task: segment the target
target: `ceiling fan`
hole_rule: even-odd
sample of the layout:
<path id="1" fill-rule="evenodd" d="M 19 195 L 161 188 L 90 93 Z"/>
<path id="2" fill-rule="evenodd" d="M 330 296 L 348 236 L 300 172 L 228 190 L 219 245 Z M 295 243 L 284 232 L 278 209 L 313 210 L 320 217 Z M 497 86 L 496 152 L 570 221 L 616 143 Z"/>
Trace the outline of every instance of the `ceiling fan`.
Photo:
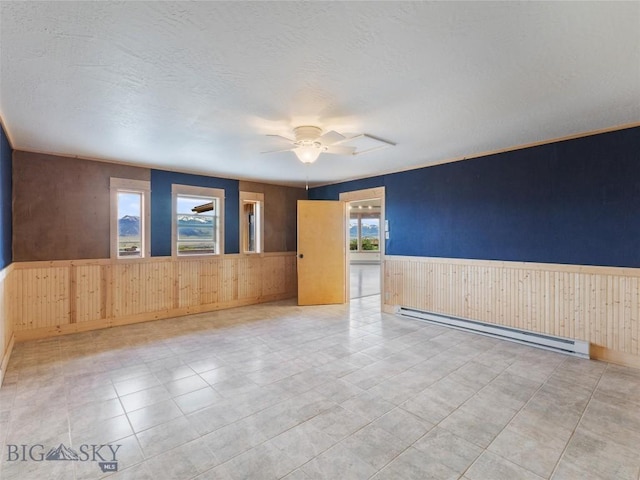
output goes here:
<path id="1" fill-rule="evenodd" d="M 315 162 L 321 153 L 335 154 L 340 155 L 354 155 L 356 152 L 356 146 L 339 145 L 351 139 L 335 131 L 329 131 L 323 134 L 321 127 L 305 125 L 307 126 L 299 126 L 293 129 L 294 139 L 289 138 L 279 135 L 267 135 L 280 138 L 289 142 L 292 146 L 288 148 L 265 152 L 261 153 L 274 153 L 288 151 L 293 151 L 301 162 L 307 164 Z"/>

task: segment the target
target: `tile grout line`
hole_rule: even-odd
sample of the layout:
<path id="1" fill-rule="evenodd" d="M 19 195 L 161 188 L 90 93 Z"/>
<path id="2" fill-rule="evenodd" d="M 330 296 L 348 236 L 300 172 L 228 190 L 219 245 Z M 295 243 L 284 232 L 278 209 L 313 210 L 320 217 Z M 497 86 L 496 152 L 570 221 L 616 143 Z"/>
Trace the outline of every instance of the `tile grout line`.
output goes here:
<path id="1" fill-rule="evenodd" d="M 316 458 L 337 445 L 344 441 L 345 439 L 371 425 L 376 421 L 374 420 L 369 421 L 369 422 L 348 435 L 344 438 L 334 443 L 330 446 L 324 450 L 323 450 L 305 462 L 297 466 L 292 470 L 285 475 L 285 476 L 298 469 L 300 469 L 305 465 L 311 462 Z M 280 435 L 297 427 L 304 423 L 309 421 L 312 419 L 317 417 L 329 409 L 329 408 L 322 411 L 313 416 L 308 419 L 293 426 L 280 433 L 274 437 L 267 439 L 253 447 L 232 457 L 221 464 L 206 471 L 214 470 L 213 469 L 219 466 L 229 462 L 250 450 L 266 443 Z M 409 445 L 388 462 L 381 468 L 376 470 L 376 472 L 371 476 L 374 476 L 384 468 L 390 463 L 411 447 L 415 442 Z M 290 398 L 293 398 L 302 395 L 316 389 L 316 387 L 311 387 L 310 389 L 298 394 Z M 235 421 L 240 421 L 251 416 L 252 415 L 245 416 Z M 398 375 L 413 367 L 408 367 L 408 368 L 395 375 Z M 360 459 L 363 461 L 375 469 L 375 467 L 364 460 Z M 261 412 L 271 407 L 267 407 L 255 413 Z M 402 408 L 396 404 L 393 409 L 398 408 Z M 377 362 L 385 359 L 373 359 Z M 396 438 L 399 438 L 389 432 L 388 433 Z M 336 403 L 336 406 L 341 406 L 341 404 Z M 347 411 L 350 411 L 343 407 L 341 407 Z M 337 377 L 338 380 L 343 377 Z M 368 389 L 363 391 L 368 392 Z M 409 348 L 408 345 L 405 349 Z M 362 367 L 357 370 L 363 369 Z M 276 383 L 275 381 L 271 383 Z M 224 428 L 223 426 L 219 428 Z M 213 433 L 212 431 L 208 433 Z M 358 456 L 355 453 L 353 454 Z M 377 386 L 377 384 L 373 386 Z M 400 352 L 395 352 L 398 353 Z M 384 357 L 387 358 L 389 357 Z M 340 359 L 335 359 L 338 360 Z M 393 377 L 388 377 L 391 378 Z M 329 407 L 332 408 L 334 407 Z"/>
<path id="2" fill-rule="evenodd" d="M 67 423 L 67 431 L 69 442 L 73 447 L 73 439 L 71 425 L 69 398 L 67 394 L 67 390 L 66 377 L 63 377 L 63 386 L 65 390 L 65 411 Z M 62 361 L 63 357 L 63 353 L 64 349 L 61 343 L 57 337 L 56 341 L 58 348 L 59 353 L 59 357 Z M 76 479 L 77 477 L 77 472 L 76 463 L 73 466 L 73 478 Z"/>
<path id="3" fill-rule="evenodd" d="M 558 368 L 568 360 L 564 359 L 562 362 L 558 363 L 552 371 L 546 378 L 542 384 L 533 392 L 525 404 L 519 409 L 516 412 L 502 429 L 496 434 L 491 442 L 484 448 L 482 453 L 472 462 L 462 474 L 463 477 L 485 452 L 489 451 L 489 447 L 493 444 L 495 440 L 512 422 L 517 415 L 524 410 L 538 392 L 548 383 L 549 379 Z M 504 459 L 513 464 L 537 476 L 539 476 L 536 473 L 531 471 L 527 468 L 509 459 Z M 505 458 L 494 452 L 489 452 L 503 459 Z M 511 365 L 508 366 L 500 375 L 506 371 Z M 490 385 L 488 384 L 480 390 L 482 390 Z M 517 374 L 513 374 L 518 376 Z"/>
<path id="4" fill-rule="evenodd" d="M 426 432 L 417 439 L 411 443 L 391 460 L 387 463 L 369 478 L 373 478 L 374 477 L 391 463 L 411 448 L 416 448 L 412 446 L 426 436 L 441 424 L 444 420 L 450 416 L 469 400 L 468 399 L 455 409 L 455 410 L 445 417 L 438 422 L 434 423 L 432 427 Z M 465 362 L 464 364 L 440 378 L 434 381 L 415 395 L 404 401 L 410 400 L 416 397 L 421 393 L 426 390 L 431 386 L 443 379 L 456 372 L 480 355 L 482 354 L 480 352 L 473 357 Z M 440 354 L 444 354 L 449 350 L 462 343 L 462 341 L 453 345 L 434 356 L 434 357 Z M 404 409 L 401 405 L 397 405 L 393 408 L 399 408 L 404 411 L 413 415 L 416 415 L 411 412 Z M 445 331 L 436 336 L 431 338 L 436 338 L 441 335 L 449 332 Z M 457 436 L 454 432 L 449 432 L 445 427 L 440 427 L 447 431 L 453 435 Z M 493 378 L 492 380 L 507 370 L 505 369 Z M 464 472 L 460 474 L 460 478 L 465 474 L 469 467 L 464 471 Z M 487 386 L 488 384 L 476 392 L 476 394 Z M 429 421 L 424 419 L 422 420 L 428 421 L 429 423 L 433 423 Z M 448 468 L 450 468 L 443 464 L 442 465 Z M 496 347 L 497 346 L 493 346 L 492 349 Z M 471 399 L 475 394 L 470 397 Z M 477 456 L 479 457 L 481 454 Z"/>
<path id="5" fill-rule="evenodd" d="M 609 368 L 610 364 L 605 362 L 605 367 L 602 371 L 600 375 L 596 384 L 591 391 L 588 401 L 587 401 L 578 421 L 566 443 L 553 469 L 549 478 L 553 478 L 562 460 L 571 441 L 574 436 L 576 431 L 580 425 L 595 393 L 599 386 L 602 379 Z"/>
<path id="6" fill-rule="evenodd" d="M 376 352 L 379 355 L 385 352 L 391 351 L 392 353 L 382 358 L 374 358 L 372 362 L 384 362 L 389 358 L 399 354 L 414 347 L 418 343 L 412 342 L 406 345 L 403 341 L 398 342 L 394 341 L 411 333 L 398 333 L 402 329 L 395 331 L 395 322 L 391 318 L 385 326 L 386 319 L 378 319 L 372 322 L 360 323 L 356 326 L 349 326 L 354 321 L 346 320 L 347 325 L 346 329 L 336 329 L 338 321 L 342 321 L 346 319 L 335 313 L 331 313 L 334 311 L 326 309 L 315 315 L 300 315 L 300 319 L 304 325 L 294 324 L 292 321 L 292 316 L 288 310 L 284 310 L 281 312 L 277 312 L 267 319 L 268 324 L 263 328 L 255 324 L 255 318 L 247 318 L 245 326 L 240 325 L 243 329 L 240 337 L 230 337 L 230 344 L 224 343 L 218 344 L 222 348 L 224 352 L 220 358 L 230 359 L 233 357 L 234 359 L 238 358 L 238 362 L 233 361 L 230 365 L 238 366 L 245 363 L 239 362 L 239 354 L 242 352 L 252 356 L 252 348 L 255 348 L 256 358 L 263 358 L 265 363 L 270 365 L 275 361 L 277 357 L 271 357 L 272 354 L 281 352 L 281 363 L 284 367 L 290 361 L 299 358 L 299 353 L 296 349 L 295 345 L 289 341 L 291 332 L 298 333 L 303 336 L 311 351 L 314 353 L 314 360 L 321 362 L 320 365 L 324 365 L 324 360 L 321 354 L 327 347 L 318 348 L 318 345 L 324 345 L 329 343 L 321 341 L 325 338 L 334 337 L 338 341 L 351 331 L 358 330 L 367 334 L 357 338 L 361 339 L 368 337 L 373 341 L 373 337 L 379 340 L 375 345 L 370 345 L 366 347 L 367 342 L 360 341 L 358 344 L 361 349 L 355 352 L 351 352 L 350 356 L 358 354 L 365 355 L 361 352 L 367 348 L 380 347 Z M 326 379 L 330 377 L 332 381 L 341 379 L 349 373 L 343 374 L 339 376 L 335 373 L 312 372 L 311 369 L 316 367 L 309 366 L 305 370 L 290 375 L 284 378 L 292 378 L 303 372 L 307 372 L 307 375 L 303 375 L 297 379 L 298 381 L 286 383 L 282 384 L 282 389 L 286 394 L 285 400 L 279 400 L 277 403 L 268 405 L 263 407 L 264 402 L 261 401 L 255 404 L 253 408 L 259 407 L 260 409 L 255 411 L 251 410 L 253 399 L 260 398 L 250 395 L 246 396 L 242 395 L 241 403 L 243 407 L 238 409 L 238 412 L 242 412 L 243 416 L 237 419 L 232 422 L 217 428 L 211 432 L 203 434 L 198 433 L 192 440 L 188 441 L 157 454 L 152 457 L 146 458 L 142 449 L 138 436 L 133 427 L 129 414 L 133 412 L 127 412 L 124 408 L 123 397 L 118 394 L 117 389 L 115 392 L 118 399 L 118 403 L 127 417 L 128 425 L 135 436 L 137 444 L 142 454 L 138 462 L 127 466 L 123 471 L 133 468 L 138 468 L 139 465 L 143 465 L 143 468 L 151 472 L 148 460 L 155 458 L 169 452 L 173 452 L 177 451 L 190 443 L 198 442 L 198 453 L 201 446 L 204 451 L 211 452 L 215 451 L 202 440 L 205 436 L 218 430 L 234 424 L 252 416 L 258 413 L 262 412 L 291 399 L 296 399 L 302 396 L 306 396 L 302 402 L 295 402 L 291 405 L 294 415 L 287 415 L 287 418 L 297 421 L 296 425 L 292 425 L 284 431 L 270 437 L 248 449 L 242 451 L 228 460 L 210 468 L 206 468 L 208 462 L 201 462 L 197 461 L 198 456 L 188 456 L 189 460 L 194 467 L 198 470 L 203 467 L 207 469 L 193 475 L 192 479 L 235 459 L 239 456 L 244 454 L 250 450 L 266 444 L 278 436 L 298 427 L 303 424 L 320 415 L 326 411 L 326 409 L 315 410 L 320 406 L 324 405 L 324 400 L 316 395 L 317 398 L 312 402 L 315 406 L 314 408 L 305 410 L 305 405 L 307 405 L 307 399 L 312 397 L 312 393 L 321 391 L 320 387 L 325 381 L 315 384 L 313 379 L 320 378 Z M 145 345 L 152 347 L 148 350 L 144 350 L 144 347 L 137 343 L 137 337 L 143 338 L 143 335 L 137 335 L 130 345 L 126 341 L 122 346 L 124 349 L 122 358 L 128 362 L 138 362 L 140 367 L 148 365 L 151 369 L 151 364 L 160 367 L 161 363 L 156 364 L 155 362 L 165 359 L 165 353 L 162 348 L 153 349 L 153 345 L 156 340 L 161 343 L 166 344 L 165 346 L 173 353 L 167 356 L 166 359 L 169 360 L 174 357 L 182 359 L 182 355 L 185 358 L 194 358 L 198 357 L 197 352 L 203 350 L 202 345 L 202 341 L 198 341 L 198 334 L 202 331 L 204 334 L 204 328 L 200 328 L 197 323 L 191 322 L 186 325 L 184 334 L 187 335 L 183 343 L 181 336 L 175 345 L 171 343 L 171 335 L 177 336 L 178 332 L 175 328 L 170 328 L 168 332 L 161 338 L 156 339 L 153 334 L 149 336 L 153 343 Z M 63 364 L 68 365 L 68 371 L 78 374 L 79 381 L 84 377 L 87 381 L 90 377 L 97 381 L 104 380 L 109 380 L 110 384 L 115 389 L 115 375 L 112 379 L 108 376 L 101 376 L 105 372 L 112 371 L 114 372 L 121 367 L 113 357 L 108 355 L 110 348 L 116 348 L 117 341 L 108 341 L 109 347 L 104 349 L 100 347 L 92 358 L 92 352 L 79 343 L 71 342 L 72 343 L 59 341 L 54 348 L 64 351 L 71 356 L 62 358 Z M 492 384 L 498 376 L 504 375 L 505 372 L 520 359 L 514 352 L 507 352 L 513 354 L 513 357 L 508 356 L 510 363 L 505 363 L 506 366 L 497 374 L 486 383 L 478 390 L 472 387 L 473 392 L 469 398 L 463 402 L 452 412 L 436 423 L 432 424 L 431 428 L 416 440 L 409 444 L 384 465 L 380 468 L 375 470 L 374 476 L 386 468 L 399 457 L 410 449 L 426 435 L 437 427 L 445 429 L 439 425 L 470 401 L 475 395 L 484 390 Z M 371 413 L 367 417 L 368 422 L 334 443 L 332 442 L 330 446 L 319 453 L 315 453 L 315 450 L 305 451 L 306 454 L 312 455 L 311 458 L 301 465 L 298 465 L 289 472 L 281 476 L 286 476 L 295 470 L 300 469 L 305 465 L 322 455 L 327 451 L 340 444 L 364 429 L 372 425 L 385 414 L 395 410 L 405 410 L 395 402 L 390 402 L 392 409 L 381 415 L 377 415 L 376 411 L 381 410 L 376 406 L 383 406 L 382 400 L 385 398 L 379 397 L 381 405 L 373 405 L 373 410 L 368 408 L 365 410 Z M 461 379 L 451 379 L 452 374 L 459 371 L 472 362 L 476 361 L 479 355 L 483 355 L 483 352 L 497 351 L 500 345 L 490 345 L 488 348 L 483 346 L 482 349 L 478 349 L 480 353 L 474 352 L 468 359 L 467 357 L 471 352 L 471 350 L 461 349 L 455 363 L 463 359 L 464 363 L 453 370 L 447 373 L 443 376 L 432 382 L 418 393 L 412 395 L 413 390 L 408 387 L 407 391 L 412 398 L 427 390 L 438 382 L 448 378 L 455 381 L 463 385 L 467 384 L 463 381 L 458 381 Z M 588 395 L 588 399 L 581 413 L 579 418 L 574 426 L 573 431 L 569 437 L 552 472 L 551 475 L 555 474 L 561 461 L 564 457 L 568 447 L 569 443 L 580 426 L 585 420 L 588 409 L 592 402 L 595 393 L 601 383 L 605 377 L 606 373 L 611 371 L 609 364 L 605 364 L 605 366 L 601 371 L 595 386 L 589 391 L 585 389 L 580 395 L 584 397 Z M 551 369 L 551 373 L 548 374 L 541 384 L 531 393 L 529 397 L 519 409 L 514 409 L 513 414 L 506 423 L 494 437 L 494 438 L 515 422 L 515 418 L 532 402 L 534 397 L 540 392 L 540 390 L 553 381 L 552 376 L 561 369 L 563 365 L 567 365 L 568 359 L 562 360 Z M 32 378 L 27 376 L 34 368 L 47 367 L 47 356 L 43 354 L 36 357 L 30 354 L 24 367 L 16 371 L 16 375 L 24 376 L 23 382 L 19 383 L 21 389 L 30 388 L 31 382 L 26 382 Z M 351 398 L 366 394 L 364 392 L 370 392 L 372 388 L 379 386 L 384 386 L 385 382 L 411 369 L 420 364 L 429 360 L 431 357 L 422 359 L 418 364 L 406 367 L 404 361 L 408 361 L 408 359 L 398 359 L 398 365 L 402 367 L 402 370 L 389 377 L 386 377 L 381 381 L 375 385 L 349 398 Z M 330 332 L 325 335 L 321 338 L 315 338 L 310 332 L 308 328 L 312 328 L 316 320 L 329 320 Z M 73 412 L 73 407 L 68 402 L 68 394 L 65 390 L 65 395 L 67 395 L 67 418 L 66 418 L 69 434 L 71 437 L 71 427 L 72 423 L 70 420 L 72 416 L 76 419 L 77 415 L 71 415 Z M 235 390 L 238 386 L 230 385 L 220 389 L 223 391 L 227 391 L 227 395 L 232 403 L 236 397 Z M 279 452 L 288 453 L 287 444 L 278 443 L 277 450 L 273 450 L 274 458 L 279 457 Z M 517 378 L 522 378 L 527 379 L 524 369 L 518 368 L 513 369 L 521 374 L 509 372 L 515 376 L 514 381 L 519 384 Z M 477 463 L 478 458 L 488 449 L 481 447 L 481 452 L 478 456 L 464 472 L 457 475 L 465 475 L 473 465 Z M 297 411 L 305 411 L 313 415 L 308 418 L 301 416 L 301 418 L 307 418 L 301 421 L 297 419 Z M 375 325 L 385 327 L 384 331 L 380 331 L 376 333 L 362 329 L 371 326 L 370 331 Z M 252 339 L 257 339 L 263 344 L 275 349 L 270 351 L 263 349 L 261 345 L 252 343 Z M 148 371 L 161 382 L 159 384 L 165 385 L 161 380 L 163 372 L 154 372 L 150 370 Z M 280 395 L 277 388 L 269 389 L 269 399 L 273 395 L 278 399 Z M 464 344 L 464 340 L 453 345 L 450 345 L 447 349 L 439 353 L 444 353 Z M 246 330 L 258 326 L 258 330 L 249 339 Z M 132 374 L 135 370 L 129 370 L 122 366 L 125 369 L 119 374 L 125 377 Z M 372 457 L 358 455 L 354 449 L 353 454 L 358 458 L 370 465 L 366 459 Z M 381 371 L 387 372 L 395 369 L 393 362 L 388 370 L 384 364 L 380 366 Z M 280 381 L 281 379 L 264 384 L 256 384 L 259 388 L 267 387 Z M 334 359 L 343 363 L 350 363 L 346 359 L 350 355 L 345 355 L 338 358 Z M 23 396 L 12 395 L 9 400 L 13 403 L 19 402 L 18 398 L 23 398 Z M 104 359 L 108 360 L 108 364 L 112 367 L 110 371 L 106 365 L 98 365 L 99 361 Z M 216 387 L 205 381 L 206 386 L 203 386 L 203 389 L 207 388 L 217 392 Z M 259 373 L 259 371 L 252 369 L 245 372 L 246 368 L 242 367 L 238 367 L 244 372 L 243 375 L 247 375 L 255 371 Z M 351 410 L 347 408 L 348 412 L 353 411 L 358 413 L 358 403 L 357 401 Z M 79 399 L 90 398 L 90 391 L 85 394 L 80 395 Z M 74 477 L 80 479 L 83 472 L 78 473 L 74 468 Z M 542 373 L 549 368 L 542 361 L 541 367 Z M 341 406 L 345 401 L 338 403 L 331 401 L 332 408 L 336 405 Z M 235 478 L 236 475 L 240 475 L 239 470 L 234 470 L 231 476 Z M 180 418 L 186 418 L 187 416 L 180 408 Z M 265 372 L 264 379 L 270 378 L 270 370 Z M 205 406 L 192 413 L 200 412 L 210 407 Z M 325 455 L 322 460 L 332 459 L 331 455 Z M 203 379 L 200 373 L 194 371 L 194 375 Z M 77 355 L 73 350 L 76 346 L 80 349 Z M 169 399 L 175 403 L 175 397 L 170 394 Z M 85 356 L 88 361 L 85 365 L 81 362 Z M 237 347 L 244 343 L 247 347 L 247 349 Z M 24 399 L 31 399 L 34 395 L 26 395 Z M 335 348 L 333 352 L 340 352 L 343 350 Z M 395 433 L 387 432 L 395 438 L 397 438 Z M 362 369 L 366 366 L 358 366 L 357 371 Z M 211 340 L 217 341 L 221 339 L 211 337 Z M 362 362 L 356 362 L 354 357 L 355 367 Z M 325 439 L 321 442 L 317 442 L 318 445 L 323 445 Z M 336 372 L 341 370 L 334 368 L 330 370 Z M 212 426 L 219 422 L 207 423 Z M 221 328 L 225 328 L 228 322 L 223 324 Z M 78 392 L 82 394 L 82 384 Z M 163 423 L 167 423 L 163 415 L 162 419 Z M 257 424 L 262 424 L 268 427 L 270 424 L 265 424 L 261 422 Z M 561 448 L 556 448 L 555 453 L 559 452 Z M 439 389 L 438 391 L 446 392 L 446 389 Z M 293 326 L 293 329 L 281 330 L 282 328 L 286 329 Z M 193 340 L 188 340 L 190 336 L 194 336 Z M 91 369 L 95 367 L 99 367 L 97 371 Z M 568 433 L 569 429 L 565 429 L 565 435 Z M 269 448 L 277 446 L 273 443 Z M 401 347 L 401 350 L 396 351 L 397 347 Z M 519 390 L 512 392 L 517 395 Z M 368 419 L 372 416 L 376 417 L 371 420 Z M 327 400 L 332 400 L 328 397 L 323 398 Z M 453 432 L 449 432 L 453 435 L 458 435 Z M 411 382 L 411 377 L 406 378 Z M 408 437 L 406 442 L 411 442 Z M 507 459 L 508 463 L 514 463 L 509 460 Z M 282 319 L 277 315 L 283 315 Z M 414 337 L 406 337 L 407 340 Z M 383 395 L 379 391 L 377 395 Z M 209 418 L 206 414 L 203 418 Z M 267 431 L 273 431 L 269 427 Z M 339 449 L 336 449 L 336 453 L 339 453 Z M 247 466 L 242 463 L 244 469 Z M 237 322 L 241 324 L 244 320 Z M 185 395 L 193 392 L 186 392 Z M 298 462 L 291 462 L 292 465 Z M 283 318 L 285 314 L 288 318 Z M 535 356 L 530 357 L 535 360 Z M 360 377 L 365 380 L 365 376 Z M 46 377 L 42 377 L 46 382 Z M 307 385 L 312 385 L 309 389 Z M 507 388 L 508 392 L 512 388 Z M 514 396 L 514 401 L 518 398 Z M 292 410 L 287 407 L 287 411 Z M 489 445 L 493 444 L 493 439 Z M 25 402 L 29 404 L 34 402 Z M 271 418 L 271 415 L 265 416 Z M 140 352 L 137 347 L 141 348 Z M 70 392 L 73 394 L 75 390 Z M 289 392 L 297 392 L 294 394 Z M 291 435 L 287 438 L 291 439 Z M 255 454 L 251 457 L 255 458 Z M 296 317 L 294 320 L 299 320 Z M 384 348 L 388 345 L 389 348 Z M 35 382 L 37 387 L 38 382 Z M 284 369 L 288 371 L 291 369 Z M 578 384 L 571 384 L 577 386 Z M 365 437 L 365 444 L 367 442 Z M 232 428 L 231 431 L 235 432 Z M 237 325 L 231 325 L 235 327 Z M 104 338 L 108 340 L 108 337 Z M 216 342 L 214 345 L 218 345 Z M 133 365 L 130 366 L 133 369 Z M 370 395 L 374 395 L 372 392 Z M 301 405 L 298 407 L 295 405 Z M 314 409 L 316 412 L 314 415 Z M 285 424 L 281 424 L 283 427 Z M 297 313 L 295 316 L 298 317 Z M 315 355 L 317 353 L 317 358 Z"/>

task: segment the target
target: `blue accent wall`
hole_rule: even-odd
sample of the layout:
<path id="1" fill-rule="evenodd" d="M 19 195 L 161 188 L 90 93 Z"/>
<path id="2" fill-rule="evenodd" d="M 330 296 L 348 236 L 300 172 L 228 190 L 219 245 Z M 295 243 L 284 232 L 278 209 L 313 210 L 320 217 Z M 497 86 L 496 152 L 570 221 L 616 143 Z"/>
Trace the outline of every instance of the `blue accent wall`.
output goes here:
<path id="1" fill-rule="evenodd" d="M 386 217 L 390 225 L 390 238 L 386 243 L 386 253 L 392 255 L 422 256 L 588 265 L 640 267 L 640 127 L 627 129 L 425 168 L 311 189 L 309 199 L 338 199 L 339 193 L 384 185 L 386 189 Z"/>
<path id="2" fill-rule="evenodd" d="M 227 254 L 239 253 L 239 181 L 219 178 L 157 170 L 151 169 L 151 256 L 171 256 L 171 250 L 172 194 L 171 195 L 172 184 L 177 184 L 201 187 L 225 189 L 224 236 L 224 247 Z"/>
<path id="3" fill-rule="evenodd" d="M 0 124 L 0 269 L 4 268 L 12 262 L 12 154 L 13 152 L 4 130 Z"/>
<path id="4" fill-rule="evenodd" d="M 346 182 L 315 188 L 310 188 L 308 192 L 308 200 L 339 200 L 340 193 L 351 191 L 361 190 L 383 186 L 385 185 L 386 176 L 377 176 Z"/>

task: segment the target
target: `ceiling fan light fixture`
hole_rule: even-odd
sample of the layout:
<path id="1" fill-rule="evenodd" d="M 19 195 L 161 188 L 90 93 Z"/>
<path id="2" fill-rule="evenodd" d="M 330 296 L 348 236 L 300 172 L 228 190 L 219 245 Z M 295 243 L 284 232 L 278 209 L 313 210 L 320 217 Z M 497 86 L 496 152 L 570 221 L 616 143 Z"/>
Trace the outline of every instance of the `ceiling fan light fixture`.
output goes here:
<path id="1" fill-rule="evenodd" d="M 304 164 L 310 164 L 315 162 L 322 153 L 347 156 L 350 156 L 375 150 L 387 146 L 393 146 L 394 144 L 366 134 L 362 134 L 348 138 L 344 135 L 332 130 L 324 133 L 320 127 L 308 125 L 304 125 L 293 128 L 294 139 L 275 134 L 269 136 L 279 138 L 288 142 L 290 146 L 287 148 L 263 152 L 261 153 L 275 153 L 287 151 L 293 151 L 298 159 Z M 365 150 L 361 151 L 356 145 L 346 145 L 354 140 L 364 144 Z"/>
<path id="2" fill-rule="evenodd" d="M 305 146 L 299 146 L 293 150 L 296 155 L 301 162 L 305 164 L 310 164 L 315 162 L 319 156 L 322 150 L 319 146 L 311 145 Z"/>

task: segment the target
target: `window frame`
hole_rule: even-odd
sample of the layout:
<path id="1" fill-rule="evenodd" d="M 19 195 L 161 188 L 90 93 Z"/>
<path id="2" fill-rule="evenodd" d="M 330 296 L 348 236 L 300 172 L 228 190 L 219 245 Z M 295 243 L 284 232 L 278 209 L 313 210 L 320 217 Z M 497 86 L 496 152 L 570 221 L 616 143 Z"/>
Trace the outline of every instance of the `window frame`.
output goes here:
<path id="1" fill-rule="evenodd" d="M 381 253 L 381 244 L 383 240 L 382 235 L 382 216 L 381 212 L 374 212 L 370 213 L 366 212 L 357 212 L 353 213 L 349 212 L 349 231 L 351 226 L 350 224 L 351 220 L 357 220 L 357 250 L 348 249 L 352 253 Z M 378 250 L 364 250 L 362 247 L 362 241 L 363 237 L 362 232 L 362 219 L 378 219 Z M 351 242 L 351 237 L 349 234 L 349 241 Z"/>
<path id="2" fill-rule="evenodd" d="M 225 205 L 225 190 L 211 187 L 201 187 L 189 185 L 176 184 L 172 184 L 172 196 L 171 225 L 172 229 L 171 240 L 171 251 L 172 257 L 189 258 L 206 257 L 223 255 L 225 251 L 224 240 L 224 229 L 225 225 L 224 221 Z M 217 237 L 217 247 L 214 253 L 179 254 L 177 244 L 178 240 L 177 221 L 177 202 L 178 196 L 189 196 L 211 198 L 215 198 L 217 202 L 218 211 L 214 213 L 216 216 L 217 231 L 214 231 L 214 236 Z"/>
<path id="3" fill-rule="evenodd" d="M 264 193 L 240 191 L 239 194 L 239 221 L 240 249 L 241 253 L 248 255 L 259 255 L 264 253 Z M 245 250 L 245 243 L 246 235 L 248 234 L 244 216 L 244 203 L 256 203 L 258 211 L 256 217 L 257 224 L 256 227 L 256 251 L 249 251 Z"/>
<path id="4" fill-rule="evenodd" d="M 150 257 L 150 217 L 151 219 L 150 210 L 151 206 L 150 197 L 151 188 L 150 181 L 110 177 L 110 258 L 119 261 L 127 261 L 143 259 Z M 141 223 L 141 242 L 142 248 L 140 256 L 132 256 L 120 257 L 118 246 L 118 192 L 127 193 L 133 193 L 140 194 L 142 203 L 140 219 Z"/>

